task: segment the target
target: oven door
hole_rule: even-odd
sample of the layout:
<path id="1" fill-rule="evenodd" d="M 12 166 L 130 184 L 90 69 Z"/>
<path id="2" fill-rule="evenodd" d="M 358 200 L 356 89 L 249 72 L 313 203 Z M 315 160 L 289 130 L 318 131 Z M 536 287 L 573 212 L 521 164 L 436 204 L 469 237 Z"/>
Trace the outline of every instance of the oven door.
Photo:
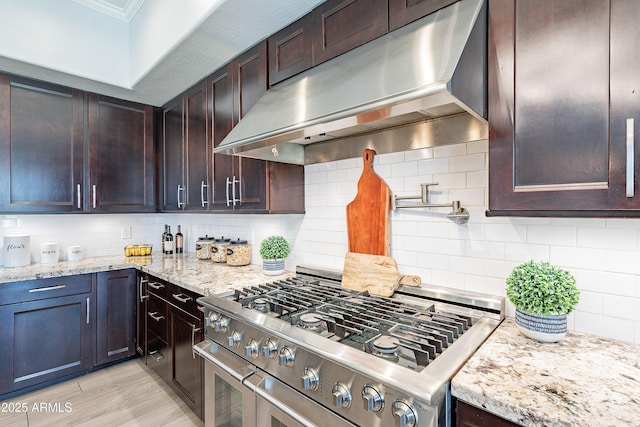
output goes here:
<path id="1" fill-rule="evenodd" d="M 346 427 L 356 427 L 356 425 L 349 422 L 328 409 L 259 369 L 255 375 L 245 378 L 244 383 L 255 392 L 256 400 L 256 427 L 315 427 L 319 426 Z"/>
<path id="2" fill-rule="evenodd" d="M 194 350 L 205 360 L 204 383 L 204 419 L 206 427 L 254 427 L 256 418 L 254 390 L 242 384 L 243 380 L 255 373 L 255 367 L 229 351 L 213 342 L 206 340 L 194 346 Z"/>

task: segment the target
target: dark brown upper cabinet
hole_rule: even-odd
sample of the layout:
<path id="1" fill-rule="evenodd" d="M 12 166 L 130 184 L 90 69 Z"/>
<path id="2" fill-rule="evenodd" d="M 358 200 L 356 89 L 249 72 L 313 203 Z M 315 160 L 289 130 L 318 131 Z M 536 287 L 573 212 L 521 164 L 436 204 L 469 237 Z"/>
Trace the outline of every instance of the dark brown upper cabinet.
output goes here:
<path id="1" fill-rule="evenodd" d="M 283 80 L 308 69 L 312 66 L 313 62 L 312 43 L 312 32 L 310 26 L 310 15 L 308 14 L 302 18 L 286 27 L 268 38 L 269 76 L 269 85 L 272 86 Z"/>
<path id="2" fill-rule="evenodd" d="M 389 29 L 388 22 L 388 0 L 328 0 L 312 11 L 310 15 L 312 32 L 313 54 L 313 66 L 326 61 L 387 33 Z"/>
<path id="3" fill-rule="evenodd" d="M 213 154 L 213 195 L 210 209 L 219 211 L 281 213 L 304 212 L 304 170 L 302 166 L 278 164 L 261 160 L 221 154 Z M 213 145 L 217 147 L 231 130 L 267 90 L 267 53 L 266 42 L 262 42 L 242 54 L 209 78 L 208 87 L 210 97 L 209 104 Z"/>
<path id="4" fill-rule="evenodd" d="M 0 211 L 32 213 L 85 212 L 146 212 L 155 210 L 154 178 L 155 174 L 152 111 L 151 107 L 19 77 L 0 74 L 0 207 Z M 85 147 L 88 155 L 85 159 Z"/>
<path id="5" fill-rule="evenodd" d="M 162 110 L 161 150 L 162 154 L 162 211 L 186 210 L 203 211 L 208 210 L 211 192 L 210 185 L 209 161 L 211 157 L 207 125 L 207 89 L 206 80 L 203 80 L 167 104 Z"/>
<path id="6" fill-rule="evenodd" d="M 94 94 L 90 94 L 88 98 L 89 160 L 88 211 L 93 212 L 149 212 L 155 210 L 155 201 L 154 186 L 155 172 L 153 134 L 153 109 L 149 106 Z"/>
<path id="7" fill-rule="evenodd" d="M 637 141 L 640 122 L 640 56 L 640 30 L 636 23 L 640 15 L 640 3 L 632 0 L 547 0 L 534 2 L 515 0 L 490 0 L 489 7 L 489 205 L 487 215 L 548 216 L 640 216 L 640 200 L 637 177 L 640 166 Z"/>
<path id="8" fill-rule="evenodd" d="M 83 177 L 84 141 L 83 129 L 84 123 L 84 95 L 81 91 L 51 84 L 0 74 L 0 211 L 11 212 L 83 212 L 85 185 Z"/>
<path id="9" fill-rule="evenodd" d="M 459 0 L 389 0 L 389 31 L 392 31 L 401 27 L 420 18 L 430 14 L 442 8 L 454 3 Z"/>

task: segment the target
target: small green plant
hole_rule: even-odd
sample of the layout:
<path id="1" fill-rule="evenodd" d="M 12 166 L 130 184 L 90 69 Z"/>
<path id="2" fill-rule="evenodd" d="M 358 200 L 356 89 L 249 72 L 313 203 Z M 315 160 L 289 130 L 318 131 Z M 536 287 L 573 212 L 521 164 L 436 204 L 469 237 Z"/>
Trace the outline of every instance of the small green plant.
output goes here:
<path id="1" fill-rule="evenodd" d="M 507 296 L 516 308 L 538 315 L 557 315 L 568 314 L 574 310 L 579 300 L 580 293 L 576 286 L 575 277 L 569 272 L 544 261 L 538 262 L 531 260 L 514 268 L 506 280 L 507 286 Z"/>
<path id="2" fill-rule="evenodd" d="M 279 259 L 284 259 L 289 255 L 290 251 L 290 247 L 287 241 L 284 237 L 280 236 L 270 236 L 261 241 L 260 247 L 260 256 L 264 259 L 270 260 Z"/>

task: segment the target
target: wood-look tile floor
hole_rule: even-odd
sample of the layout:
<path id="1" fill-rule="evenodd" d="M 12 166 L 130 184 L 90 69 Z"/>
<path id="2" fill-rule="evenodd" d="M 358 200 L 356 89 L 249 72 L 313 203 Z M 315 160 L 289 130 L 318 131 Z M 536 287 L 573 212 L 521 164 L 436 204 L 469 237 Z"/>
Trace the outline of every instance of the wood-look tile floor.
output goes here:
<path id="1" fill-rule="evenodd" d="M 129 361 L 26 394 L 9 399 L 0 402 L 0 426 L 32 427 L 37 426 L 89 426 L 93 427 L 130 426 L 154 427 L 159 426 L 200 427 L 204 424 L 159 377 L 138 359 Z"/>

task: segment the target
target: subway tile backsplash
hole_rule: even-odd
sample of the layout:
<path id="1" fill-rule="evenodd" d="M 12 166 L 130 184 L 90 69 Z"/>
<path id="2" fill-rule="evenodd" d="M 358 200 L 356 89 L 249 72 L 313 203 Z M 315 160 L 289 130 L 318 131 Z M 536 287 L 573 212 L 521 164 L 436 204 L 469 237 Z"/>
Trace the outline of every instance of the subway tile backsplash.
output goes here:
<path id="1" fill-rule="evenodd" d="M 443 204 L 457 199 L 472 214 L 467 224 L 458 225 L 447 219 L 448 208 L 398 210 L 391 213 L 391 250 L 402 274 L 418 274 L 426 286 L 430 283 L 460 289 L 505 295 L 505 278 L 514 266 L 531 258 L 551 261 L 575 274 L 582 296 L 578 309 L 569 316 L 569 328 L 640 344 L 640 223 L 639 219 L 567 218 L 489 218 L 484 215 L 488 200 L 487 141 L 375 156 L 374 169 L 397 195 L 419 195 L 422 182 L 439 182 L 431 191 L 431 202 Z M 102 215 L 19 215 L 16 229 L 0 229 L 0 234 L 18 232 L 31 235 L 32 262 L 36 262 L 40 242 L 55 241 L 60 243 L 61 252 L 66 258 L 66 246 L 83 244 L 86 256 L 117 255 L 127 243 L 153 243 L 155 251 L 160 249 L 160 237 L 165 223 L 171 225 L 174 235 L 178 224 L 182 225 L 187 252 L 194 252 L 196 237 L 208 235 L 246 238 L 253 245 L 252 262 L 259 265 L 258 246 L 263 237 L 273 234 L 283 234 L 294 247 L 286 267 L 305 264 L 341 270 L 347 249 L 346 206 L 355 196 L 363 164 L 361 158 L 305 166 L 306 215 L 156 214 Z M 133 239 L 121 239 L 121 228 L 131 226 Z M 513 316 L 513 306 L 507 302 L 507 315 Z"/>

